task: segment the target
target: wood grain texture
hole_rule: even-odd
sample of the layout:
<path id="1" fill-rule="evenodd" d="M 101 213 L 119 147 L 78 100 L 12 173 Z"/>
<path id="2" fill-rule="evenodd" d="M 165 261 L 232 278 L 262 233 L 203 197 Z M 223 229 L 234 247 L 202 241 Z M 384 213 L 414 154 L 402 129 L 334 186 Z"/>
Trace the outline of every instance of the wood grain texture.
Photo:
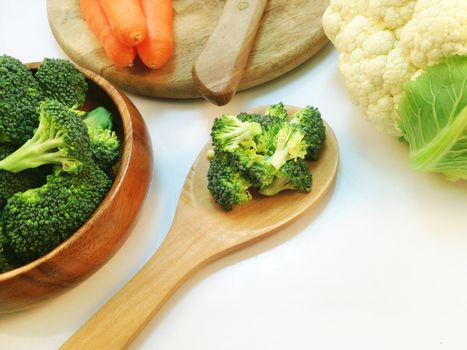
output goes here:
<path id="1" fill-rule="evenodd" d="M 274 197 L 256 197 L 244 205 L 238 206 L 228 213 L 218 207 L 207 189 L 207 172 L 209 165 L 206 155 L 209 145 L 204 148 L 190 170 L 181 194 L 172 226 L 165 240 L 157 252 L 133 278 L 62 346 L 61 350 L 96 349 L 125 349 L 181 284 L 198 269 L 209 263 L 234 251 L 251 244 L 269 235 L 321 201 L 332 187 L 337 172 L 339 155 L 337 139 L 327 124 L 327 138 L 318 161 L 309 163 L 313 178 L 312 191 L 307 194 L 289 191 L 285 191 Z M 291 113 L 299 108 L 288 106 Z M 254 111 L 263 112 L 263 108 Z"/>
<path id="2" fill-rule="evenodd" d="M 268 0 L 227 0 L 224 9 L 220 18 L 193 67 L 192 74 L 194 85 L 203 97 L 215 104 L 221 106 L 227 104 L 235 93 L 242 76 L 263 15 Z M 225 42 L 228 36 L 229 41 Z"/>
<path id="3" fill-rule="evenodd" d="M 160 70 L 150 70 L 138 61 L 132 68 L 120 68 L 113 65 L 106 57 L 104 51 L 97 40 L 86 25 L 81 15 L 77 0 L 47 0 L 47 7 L 50 26 L 56 39 L 67 55 L 79 65 L 98 73 L 119 87 L 127 91 L 143 95 L 172 98 L 195 98 L 200 96 L 194 86 L 191 73 L 193 65 L 218 21 L 225 4 L 223 0 L 177 0 L 173 1 L 175 17 L 174 23 L 175 49 L 173 58 Z M 269 0 L 238 90 L 243 90 L 264 83 L 280 76 L 301 64 L 314 55 L 327 41 L 321 26 L 321 17 L 330 0 Z M 226 36 L 225 41 L 228 46 L 230 38 Z"/>
<path id="4" fill-rule="evenodd" d="M 89 87 L 86 105 L 90 108 L 97 105 L 102 105 L 111 111 L 114 119 L 114 127 L 122 143 L 120 166 L 113 184 L 104 200 L 87 222 L 67 240 L 43 257 L 15 270 L 0 274 L 0 313 L 15 311 L 29 307 L 68 289 L 88 277 L 110 258 L 124 242 L 132 230 L 149 189 L 152 175 L 152 148 L 149 134 L 142 118 L 132 102 L 104 79 L 87 70 L 81 69 L 87 78 Z M 32 64 L 30 68 L 37 68 L 38 64 Z"/>

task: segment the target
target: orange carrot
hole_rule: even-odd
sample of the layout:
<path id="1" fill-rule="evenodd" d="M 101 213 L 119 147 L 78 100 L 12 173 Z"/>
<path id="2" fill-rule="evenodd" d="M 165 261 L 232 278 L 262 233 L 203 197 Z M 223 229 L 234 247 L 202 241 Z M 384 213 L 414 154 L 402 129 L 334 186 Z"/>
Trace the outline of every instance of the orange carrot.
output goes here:
<path id="1" fill-rule="evenodd" d="M 133 47 L 127 46 L 122 43 L 115 37 L 98 1 L 99 0 L 80 0 L 80 7 L 86 22 L 103 47 L 109 59 L 115 64 L 119 66 L 132 66 L 136 53 L 135 48 Z"/>
<path id="2" fill-rule="evenodd" d="M 116 37 L 123 43 L 130 46 L 135 46 L 144 40 L 147 34 L 146 21 L 141 6 L 140 0 L 99 0 L 101 6 L 109 22 Z"/>
<path id="3" fill-rule="evenodd" d="M 172 0 L 140 0 L 146 20 L 148 32 L 148 35 L 144 41 L 137 46 L 137 51 L 140 58 L 146 66 L 153 69 L 162 67 L 168 61 L 172 55 L 174 46 L 173 27 L 173 13 Z"/>

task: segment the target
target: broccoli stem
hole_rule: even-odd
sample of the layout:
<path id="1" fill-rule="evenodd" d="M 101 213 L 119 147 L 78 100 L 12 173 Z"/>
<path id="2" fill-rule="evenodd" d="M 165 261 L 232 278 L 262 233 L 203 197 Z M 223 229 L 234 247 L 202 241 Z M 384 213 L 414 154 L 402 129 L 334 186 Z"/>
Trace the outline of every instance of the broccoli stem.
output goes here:
<path id="1" fill-rule="evenodd" d="M 60 137 L 52 139 L 48 139 L 44 140 L 40 137 L 41 133 L 37 131 L 32 138 L 27 141 L 18 149 L 0 162 L 0 169 L 15 173 L 31 168 L 35 168 L 45 164 L 55 163 L 58 164 L 65 158 L 61 151 L 58 147 L 64 142 Z"/>
<path id="2" fill-rule="evenodd" d="M 256 123 L 249 123 L 242 128 L 234 128 L 225 134 L 225 138 L 230 145 L 225 148 L 231 150 L 235 149 L 239 144 L 245 140 L 251 139 L 257 134 L 261 133 L 261 126 Z"/>
<path id="3" fill-rule="evenodd" d="M 291 148 L 295 146 L 296 140 L 293 140 L 293 129 L 289 127 L 285 127 L 281 129 L 276 137 L 277 146 L 274 152 L 271 156 L 267 157 L 267 159 L 276 169 L 280 169 L 284 165 L 288 159 Z M 301 138 L 298 140 L 301 141 Z"/>
<path id="4" fill-rule="evenodd" d="M 280 169 L 285 163 L 287 160 L 288 153 L 288 149 L 285 147 L 280 147 L 280 144 L 274 153 L 274 154 L 269 157 L 268 160 L 272 166 L 276 169 Z"/>
<path id="5" fill-rule="evenodd" d="M 278 176 L 279 177 L 275 177 L 271 184 L 267 186 L 260 189 L 259 193 L 266 196 L 273 196 L 280 192 L 284 190 L 294 190 L 296 189 L 292 182 L 288 179 L 286 177 Z"/>

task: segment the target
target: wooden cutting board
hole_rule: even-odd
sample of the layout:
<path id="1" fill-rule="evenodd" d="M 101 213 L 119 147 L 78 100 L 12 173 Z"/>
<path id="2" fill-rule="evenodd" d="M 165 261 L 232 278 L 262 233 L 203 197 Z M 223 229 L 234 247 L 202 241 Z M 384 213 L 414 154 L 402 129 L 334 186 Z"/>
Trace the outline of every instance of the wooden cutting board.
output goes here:
<path id="1" fill-rule="evenodd" d="M 217 0 L 174 0 L 175 52 L 170 62 L 159 70 L 148 70 L 139 60 L 132 68 L 122 68 L 114 66 L 106 57 L 103 49 L 82 18 L 78 0 L 47 0 L 48 17 L 53 34 L 64 51 L 74 62 L 103 76 L 117 86 L 126 91 L 142 95 L 173 98 L 195 98 L 199 96 L 193 84 L 191 74 L 192 66 L 213 29 L 223 9 L 225 1 Z M 238 90 L 243 90 L 264 83 L 280 76 L 301 64 L 315 54 L 327 41 L 321 25 L 321 17 L 330 0 L 270 0 L 265 13 L 243 77 Z M 229 38 L 225 37 L 225 45 L 229 45 Z"/>

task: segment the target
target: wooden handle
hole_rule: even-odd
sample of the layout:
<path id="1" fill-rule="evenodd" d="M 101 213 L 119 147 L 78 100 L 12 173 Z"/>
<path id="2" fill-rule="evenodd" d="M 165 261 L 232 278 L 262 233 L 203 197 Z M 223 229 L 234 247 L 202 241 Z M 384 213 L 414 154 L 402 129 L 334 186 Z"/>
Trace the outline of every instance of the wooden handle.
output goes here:
<path id="1" fill-rule="evenodd" d="M 235 93 L 243 73 L 262 16 L 268 0 L 227 0 L 222 14 L 218 23 L 194 65 L 192 71 L 192 75 L 195 86 L 201 95 L 213 103 L 220 106 L 227 104 Z"/>
<path id="2" fill-rule="evenodd" d="M 158 251 L 132 279 L 69 339 L 60 349 L 65 350 L 80 350 L 84 349 L 105 350 L 110 349 L 114 350 L 125 349 L 182 283 L 195 271 L 209 261 L 213 254 L 211 244 L 199 241 L 200 234 L 183 234 L 173 228 L 168 234 L 166 239 Z M 189 227 L 185 222 L 184 228 Z"/>

